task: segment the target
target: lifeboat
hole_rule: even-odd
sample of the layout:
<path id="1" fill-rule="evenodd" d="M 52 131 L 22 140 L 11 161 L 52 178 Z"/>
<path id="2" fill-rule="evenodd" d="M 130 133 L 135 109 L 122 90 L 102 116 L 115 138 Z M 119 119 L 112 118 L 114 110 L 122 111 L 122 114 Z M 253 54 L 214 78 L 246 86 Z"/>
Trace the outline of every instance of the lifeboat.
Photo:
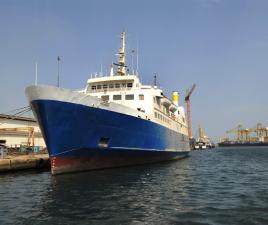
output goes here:
<path id="1" fill-rule="evenodd" d="M 165 105 L 163 106 L 168 107 L 172 104 L 170 100 L 166 98 L 161 98 L 161 100 L 160 100 L 162 105 Z"/>
<path id="2" fill-rule="evenodd" d="M 170 104 L 169 110 L 173 113 L 177 110 L 177 106 L 173 104 L 171 106 Z"/>

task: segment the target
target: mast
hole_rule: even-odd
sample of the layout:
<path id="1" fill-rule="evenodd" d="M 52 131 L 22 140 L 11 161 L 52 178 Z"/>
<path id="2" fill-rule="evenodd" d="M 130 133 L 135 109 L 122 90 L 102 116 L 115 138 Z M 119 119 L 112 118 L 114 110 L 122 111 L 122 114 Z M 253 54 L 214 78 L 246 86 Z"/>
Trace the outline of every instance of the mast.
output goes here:
<path id="1" fill-rule="evenodd" d="M 121 48 L 119 50 L 119 57 L 118 68 L 117 72 L 119 75 L 124 76 L 126 74 L 125 57 L 125 42 L 126 34 L 124 30 L 121 34 Z"/>
<path id="2" fill-rule="evenodd" d="M 36 61 L 35 68 L 35 85 L 37 85 L 38 79 L 38 64 Z"/>

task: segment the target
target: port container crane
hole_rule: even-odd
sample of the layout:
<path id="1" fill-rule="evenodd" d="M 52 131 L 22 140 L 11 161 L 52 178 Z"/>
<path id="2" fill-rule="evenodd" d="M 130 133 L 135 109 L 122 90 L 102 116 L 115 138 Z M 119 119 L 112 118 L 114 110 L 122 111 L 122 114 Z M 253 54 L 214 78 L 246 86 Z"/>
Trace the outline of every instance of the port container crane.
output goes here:
<path id="1" fill-rule="evenodd" d="M 236 141 L 242 141 L 247 140 L 245 141 L 250 141 L 250 137 L 249 134 L 255 132 L 255 129 L 243 128 L 243 126 L 242 125 L 238 125 L 238 126 L 230 130 L 226 131 L 227 135 L 229 133 L 235 133 L 236 135 Z"/>
<path id="2" fill-rule="evenodd" d="M 252 141 L 252 139 L 256 138 L 268 140 L 268 129 L 267 127 L 263 127 L 261 123 L 258 123 L 255 128 L 243 128 L 243 126 L 242 125 L 238 125 L 238 126 L 230 130 L 226 131 L 226 134 L 233 133 L 236 135 L 236 141 Z M 255 133 L 256 135 L 256 137 L 251 137 L 250 135 L 251 133 Z"/>

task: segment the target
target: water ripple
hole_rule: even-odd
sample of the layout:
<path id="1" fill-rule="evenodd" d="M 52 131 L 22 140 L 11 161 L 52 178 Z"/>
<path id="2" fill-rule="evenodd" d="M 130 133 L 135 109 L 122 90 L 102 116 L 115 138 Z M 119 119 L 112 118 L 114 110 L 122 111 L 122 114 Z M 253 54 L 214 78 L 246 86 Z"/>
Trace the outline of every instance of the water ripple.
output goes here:
<path id="1" fill-rule="evenodd" d="M 6 225 L 39 224 L 130 224 L 177 224 L 210 225 L 233 224 L 237 225 L 256 224 L 268 224 L 268 169 L 267 165 L 268 157 L 268 149 L 264 148 L 254 149 L 233 149 L 219 149 L 211 151 L 192 152 L 190 157 L 179 161 L 142 166 L 104 170 L 62 175 L 52 177 L 49 172 L 38 173 L 28 172 L 1 175 L 0 180 L 0 224 Z"/>

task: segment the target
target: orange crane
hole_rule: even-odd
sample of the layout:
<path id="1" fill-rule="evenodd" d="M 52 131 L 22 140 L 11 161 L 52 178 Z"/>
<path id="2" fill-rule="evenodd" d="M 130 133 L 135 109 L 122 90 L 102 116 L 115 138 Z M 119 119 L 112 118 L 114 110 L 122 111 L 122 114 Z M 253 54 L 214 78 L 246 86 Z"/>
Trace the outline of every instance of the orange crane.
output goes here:
<path id="1" fill-rule="evenodd" d="M 188 135 L 189 139 L 192 139 L 192 132 L 191 117 L 190 101 L 190 96 L 191 96 L 196 86 L 196 84 L 195 84 L 191 87 L 190 92 L 187 88 L 186 93 L 185 100 L 187 108 L 187 115 L 188 131 Z"/>
<path id="2" fill-rule="evenodd" d="M 27 144 L 28 148 L 30 146 L 34 146 L 34 142 L 35 136 L 34 127 L 19 127 L 15 128 L 0 128 L 0 134 L 3 133 L 1 134 L 6 134 L 19 133 L 19 132 L 28 134 Z"/>

